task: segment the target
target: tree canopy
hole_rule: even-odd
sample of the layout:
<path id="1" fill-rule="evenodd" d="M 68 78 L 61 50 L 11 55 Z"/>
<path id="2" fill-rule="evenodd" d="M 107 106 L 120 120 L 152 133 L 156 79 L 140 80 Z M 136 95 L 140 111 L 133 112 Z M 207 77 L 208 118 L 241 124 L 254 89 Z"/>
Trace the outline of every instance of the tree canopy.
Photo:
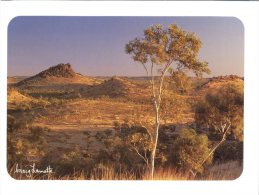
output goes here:
<path id="1" fill-rule="evenodd" d="M 161 72 L 169 71 L 169 67 L 172 69 L 171 65 L 174 65 L 176 70 L 192 70 L 197 76 L 201 76 L 202 73 L 209 73 L 208 63 L 204 61 L 203 62 L 199 61 L 198 57 L 199 51 L 202 45 L 201 41 L 195 34 L 191 32 L 187 32 L 181 29 L 181 28 L 174 24 L 169 25 L 167 29 L 163 29 L 163 27 L 159 24 L 147 28 L 144 31 L 144 37 L 140 38 L 136 38 L 128 43 L 126 46 L 126 53 L 131 54 L 134 61 L 138 61 L 144 66 L 149 63 L 151 64 L 160 65 L 162 69 Z M 147 70 L 147 67 L 144 68 Z"/>
<path id="2" fill-rule="evenodd" d="M 175 141 L 173 145 L 173 151 L 172 155 L 174 164 L 182 169 L 186 171 L 190 171 L 201 172 L 203 171 L 203 167 L 206 163 L 202 164 L 203 160 L 208 156 L 210 151 L 209 146 L 209 142 L 208 138 L 205 134 L 201 134 L 199 135 L 194 131 L 196 130 L 192 129 L 186 128 L 187 129 L 182 129 L 180 133 L 178 138 Z M 212 156 L 211 156 L 207 159 L 206 164 L 210 164 L 212 161 Z"/>
<path id="3" fill-rule="evenodd" d="M 198 104 L 197 103 L 195 118 L 197 124 L 201 127 L 208 128 L 213 131 L 220 135 L 225 135 L 225 139 L 227 135 L 232 133 L 237 139 L 242 140 L 243 138 L 243 107 L 244 101 L 243 97 L 244 95 L 243 89 L 243 85 L 228 84 L 211 93 L 207 94 L 204 100 Z"/>

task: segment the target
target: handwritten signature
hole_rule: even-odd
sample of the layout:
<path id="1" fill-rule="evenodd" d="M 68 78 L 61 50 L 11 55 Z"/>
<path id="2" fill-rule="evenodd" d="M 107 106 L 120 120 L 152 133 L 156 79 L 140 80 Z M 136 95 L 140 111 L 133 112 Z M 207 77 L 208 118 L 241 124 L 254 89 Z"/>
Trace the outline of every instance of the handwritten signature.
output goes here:
<path id="1" fill-rule="evenodd" d="M 26 168 L 19 167 L 19 165 L 17 162 L 14 173 L 21 174 L 25 174 L 27 178 L 28 177 L 32 177 L 33 174 L 49 174 L 54 173 L 53 170 L 50 165 L 48 166 L 44 169 L 40 169 L 36 168 L 36 166 L 34 162 L 32 165 L 26 166 Z"/>

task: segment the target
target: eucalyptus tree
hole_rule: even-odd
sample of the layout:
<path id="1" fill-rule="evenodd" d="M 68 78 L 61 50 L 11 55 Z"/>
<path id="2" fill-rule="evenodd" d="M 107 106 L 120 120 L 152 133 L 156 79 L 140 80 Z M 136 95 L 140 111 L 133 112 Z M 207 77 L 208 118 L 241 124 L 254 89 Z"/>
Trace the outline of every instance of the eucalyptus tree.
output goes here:
<path id="1" fill-rule="evenodd" d="M 202 45 L 201 41 L 194 33 L 185 31 L 176 25 L 174 24 L 169 25 L 167 29 L 163 29 L 162 25 L 158 24 L 144 29 L 144 35 L 141 37 L 133 39 L 126 44 L 126 53 L 131 55 L 134 61 L 139 62 L 143 67 L 149 79 L 149 82 L 151 87 L 152 101 L 154 108 L 154 124 L 151 125 L 152 128 L 148 127 L 146 129 L 150 137 L 152 148 L 148 167 L 149 169 L 150 178 L 153 178 L 154 173 L 156 150 L 158 142 L 159 128 L 161 123 L 160 118 L 163 95 L 165 91 L 164 84 L 169 73 L 173 74 L 174 72 L 179 71 L 187 73 L 189 71 L 193 72 L 197 76 L 202 76 L 203 73 L 209 73 L 208 63 L 204 61 L 200 61 L 198 58 L 199 51 Z"/>

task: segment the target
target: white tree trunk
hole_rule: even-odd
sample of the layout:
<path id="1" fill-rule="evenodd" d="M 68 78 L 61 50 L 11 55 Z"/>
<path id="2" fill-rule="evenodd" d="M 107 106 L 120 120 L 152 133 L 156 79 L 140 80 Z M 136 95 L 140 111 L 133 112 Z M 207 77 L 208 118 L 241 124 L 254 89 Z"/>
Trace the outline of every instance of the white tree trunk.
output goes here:
<path id="1" fill-rule="evenodd" d="M 151 153 L 150 157 L 149 172 L 150 176 L 149 174 L 150 179 L 153 179 L 154 175 L 155 162 L 156 152 L 158 140 L 159 131 L 160 123 L 160 119 L 159 115 L 160 109 L 163 84 L 165 75 L 169 69 L 171 63 L 168 63 L 162 72 L 157 90 L 156 90 L 153 72 L 153 62 L 151 65 L 151 82 L 153 98 L 153 101 L 155 109 L 155 125 L 154 130 L 152 136 L 153 147 Z M 143 63 L 143 65 L 147 73 L 147 75 L 149 75 L 147 69 Z"/>
<path id="2" fill-rule="evenodd" d="M 156 119 L 155 126 L 153 136 L 153 140 L 154 142 L 153 149 L 151 153 L 150 160 L 150 165 L 149 169 L 150 173 L 150 179 L 153 179 L 154 175 L 155 161 L 156 151 L 158 140 L 159 128 L 160 124 L 159 117 L 159 111 L 156 107 L 156 117 L 155 121 Z"/>

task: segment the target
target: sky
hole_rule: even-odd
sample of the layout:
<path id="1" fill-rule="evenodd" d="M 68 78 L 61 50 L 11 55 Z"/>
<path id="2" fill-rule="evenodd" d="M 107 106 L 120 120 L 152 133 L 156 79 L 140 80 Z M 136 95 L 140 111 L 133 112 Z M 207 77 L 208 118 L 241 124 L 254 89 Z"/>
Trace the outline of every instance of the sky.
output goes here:
<path id="1" fill-rule="evenodd" d="M 209 77 L 223 75 L 235 74 L 240 76 L 244 76 L 244 32 L 243 25 L 237 18 L 231 17 L 96 17 L 44 16 L 40 17 L 32 16 L 22 16 L 14 18 L 9 24 L 8 31 L 8 76 L 31 76 L 60 63 L 70 63 L 75 71 L 85 75 L 94 76 L 145 76 L 145 72 L 142 66 L 132 60 L 131 56 L 125 53 L 125 44 L 137 37 L 142 37 L 144 29 L 155 24 L 161 24 L 165 27 L 171 24 L 176 24 L 184 30 L 189 32 L 193 32 L 199 37 L 202 42 L 202 47 L 200 50 L 199 59 L 207 61 L 211 70 Z"/>

